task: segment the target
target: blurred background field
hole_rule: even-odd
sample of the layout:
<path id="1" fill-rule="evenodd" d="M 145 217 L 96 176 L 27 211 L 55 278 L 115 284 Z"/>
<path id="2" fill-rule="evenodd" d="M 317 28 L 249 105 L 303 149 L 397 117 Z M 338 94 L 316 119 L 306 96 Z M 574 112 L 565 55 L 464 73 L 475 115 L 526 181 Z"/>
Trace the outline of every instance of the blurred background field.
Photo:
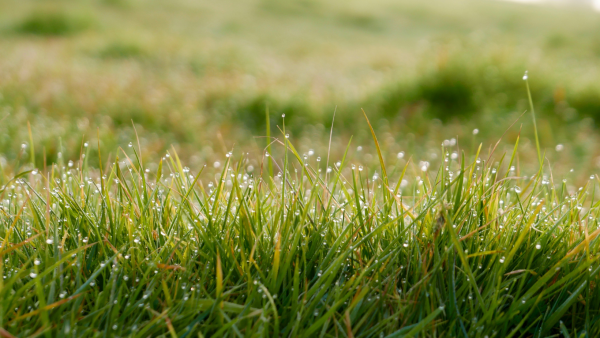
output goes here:
<path id="1" fill-rule="evenodd" d="M 84 141 L 89 143 L 88 160 L 96 163 L 98 138 L 103 152 L 113 153 L 135 139 L 132 120 L 139 135 L 143 156 L 157 160 L 172 144 L 190 167 L 222 160 L 230 149 L 260 154 L 266 145 L 265 110 L 269 107 L 273 135 L 280 137 L 281 115 L 286 114 L 286 129 L 301 154 L 326 156 L 332 117 L 336 110 L 332 151 L 339 158 L 352 135 L 351 155 L 368 162 L 375 152 L 360 108 L 366 111 L 380 139 L 387 161 L 394 163 L 402 151 L 406 158 L 439 164 L 442 141 L 470 154 L 483 142 L 483 155 L 528 107 L 523 72 L 528 69 L 542 146 L 554 171 L 587 179 L 600 165 L 599 133 L 600 121 L 600 14 L 585 6 L 534 5 L 484 0 L 409 1 L 271 0 L 216 1 L 190 0 L 83 0 L 79 1 L 1 0 L 0 13 L 0 165 L 15 167 L 26 163 L 32 146 L 38 168 L 62 156 L 64 160 L 79 160 Z M 499 151 L 511 150 L 522 126 L 518 165 L 534 168 L 537 160 L 530 114 L 525 114 L 505 135 Z"/>

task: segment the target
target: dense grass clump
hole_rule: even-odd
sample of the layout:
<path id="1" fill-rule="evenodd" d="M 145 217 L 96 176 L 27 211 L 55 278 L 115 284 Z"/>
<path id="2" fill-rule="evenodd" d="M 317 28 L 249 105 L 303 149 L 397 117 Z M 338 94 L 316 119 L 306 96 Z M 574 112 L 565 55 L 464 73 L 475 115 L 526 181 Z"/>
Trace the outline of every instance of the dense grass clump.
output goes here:
<path id="1" fill-rule="evenodd" d="M 0 213 L 0 326 L 3 336 L 158 336 L 413 337 L 467 336 L 472 337 L 546 336 L 559 334 L 596 336 L 600 333 L 598 275 L 599 240 L 597 178 L 592 176 L 586 185 L 576 190 L 543 167 L 533 173 L 521 173 L 515 162 L 518 147 L 511 156 L 491 152 L 467 157 L 454 142 L 445 142 L 441 149 L 443 161 L 439 168 L 431 168 L 427 161 L 387 171 L 378 145 L 379 166 L 348 155 L 330 161 L 327 154 L 298 154 L 287 135 L 271 146 L 284 148 L 283 157 L 275 159 L 266 151 L 254 160 L 243 154 L 227 153 L 223 162 L 194 170 L 182 165 L 176 153 L 166 154 L 159 163 L 143 163 L 132 143 L 109 167 L 94 169 L 86 164 L 91 147 L 85 143 L 80 161 L 59 162 L 44 170 L 12 171 L 4 166 Z"/>
<path id="2" fill-rule="evenodd" d="M 43 36 L 64 36 L 74 34 L 84 30 L 91 26 L 90 18 L 78 16 L 63 11 L 55 10 L 49 10 L 47 11 L 36 11 L 29 14 L 22 22 L 17 25 L 16 30 L 20 33 Z"/>

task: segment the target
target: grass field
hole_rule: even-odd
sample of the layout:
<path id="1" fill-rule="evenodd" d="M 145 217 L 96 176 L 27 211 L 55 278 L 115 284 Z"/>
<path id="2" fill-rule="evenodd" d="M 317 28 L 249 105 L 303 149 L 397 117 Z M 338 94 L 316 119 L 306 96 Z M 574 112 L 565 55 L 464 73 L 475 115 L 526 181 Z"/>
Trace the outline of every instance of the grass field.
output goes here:
<path id="1" fill-rule="evenodd" d="M 363 158 L 349 151 L 341 158 L 298 155 L 292 142 L 282 134 L 271 147 L 287 149 L 282 158 L 247 156 L 238 152 L 228 153 L 224 161 L 194 171 L 182 165 L 175 152 L 168 152 L 155 168 L 140 161 L 138 144 L 132 144 L 119 153 L 117 161 L 103 169 L 90 168 L 86 159 L 94 145 L 85 144 L 81 161 L 65 163 L 61 160 L 49 170 L 19 173 L 9 182 L 3 192 L 0 298 L 0 324 L 2 336 L 92 337 L 121 336 L 143 337 L 234 336 L 345 337 L 533 337 L 559 336 L 594 337 L 600 332 L 598 278 L 599 271 L 598 176 L 593 176 L 579 189 L 542 166 L 529 177 L 514 166 L 519 146 L 509 154 L 476 152 L 471 162 L 456 144 L 444 146 L 438 152 L 444 163 L 438 168 L 422 162 L 416 168 L 403 158 L 373 170 L 363 166 Z"/>
<path id="2" fill-rule="evenodd" d="M 258 152 L 264 143 L 251 141 L 256 136 L 264 136 L 265 107 L 269 105 L 273 117 L 286 113 L 293 136 L 316 141 L 301 143 L 311 149 L 328 142 L 328 129 L 336 106 L 336 133 L 341 139 L 334 151 L 339 156 L 351 134 L 359 143 L 367 143 L 369 134 L 355 120 L 361 118 L 360 107 L 370 113 L 375 127 L 392 134 L 396 143 L 406 142 L 412 134 L 415 154 L 423 152 L 422 143 L 438 144 L 454 136 L 468 141 L 474 128 L 480 129 L 479 139 L 492 144 L 527 107 L 521 75 L 529 69 L 534 100 L 538 109 L 542 147 L 552 149 L 558 144 L 568 145 L 560 162 L 594 167 L 599 153 L 585 145 L 590 138 L 597 141 L 595 127 L 600 112 L 598 58 L 600 54 L 600 29 L 596 13 L 574 8 L 557 8 L 488 1 L 439 1 L 426 2 L 378 0 L 374 2 L 298 0 L 294 1 L 176 1 L 96 0 L 85 1 L 52 0 L 46 1 L 4 1 L 0 3 L 0 47 L 4 52 L 0 60 L 1 127 L 0 148 L 7 160 L 17 159 L 22 143 L 30 143 L 25 123 L 31 123 L 37 158 L 55 162 L 59 152 L 74 160 L 83 142 L 98 139 L 111 152 L 135 139 L 132 120 L 139 131 L 144 156 L 162 153 L 174 144 L 180 155 L 194 165 L 211 162 L 236 143 Z M 531 139 L 531 124 L 525 120 L 523 139 Z M 516 132 L 507 137 L 507 150 L 516 139 Z M 414 150 L 412 143 L 401 150 Z"/>
<path id="3" fill-rule="evenodd" d="M 488 337 L 597 337 L 600 333 L 598 188 L 600 99 L 600 15 L 580 8 L 531 6 L 491 1 L 370 1 L 272 0 L 224 1 L 160 0 L 6 1 L 0 3 L 0 182 L 0 337 Z"/>

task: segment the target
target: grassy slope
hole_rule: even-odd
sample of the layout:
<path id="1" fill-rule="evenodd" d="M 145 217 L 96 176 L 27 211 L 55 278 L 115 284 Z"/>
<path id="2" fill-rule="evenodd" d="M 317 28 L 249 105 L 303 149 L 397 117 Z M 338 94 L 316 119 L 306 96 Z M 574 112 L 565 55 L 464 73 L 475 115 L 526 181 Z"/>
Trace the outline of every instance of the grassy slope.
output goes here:
<path id="1" fill-rule="evenodd" d="M 581 118 L 598 112 L 596 61 L 600 44 L 597 14 L 573 9 L 551 8 L 483 1 L 421 2 L 405 1 L 349 2 L 293 1 L 283 2 L 261 1 L 163 1 L 141 2 L 133 1 L 50 2 L 14 1 L 1 3 L 2 50 L 9 51 L 0 57 L 0 102 L 3 120 L 0 148 L 7 158 L 16 159 L 21 144 L 29 141 L 24 125 L 29 121 L 34 129 L 37 155 L 55 161 L 60 151 L 72 158 L 81 146 L 81 137 L 94 138 L 98 132 L 104 145 L 112 149 L 133 139 L 131 119 L 137 124 L 146 152 L 164 151 L 175 142 L 182 156 L 198 164 L 206 159 L 212 162 L 222 145 L 198 130 L 219 130 L 228 147 L 253 135 L 262 135 L 265 103 L 278 114 L 285 112 L 293 125 L 295 136 L 314 138 L 311 128 L 329 124 L 335 105 L 338 109 L 337 124 L 345 127 L 344 137 L 352 133 L 363 143 L 366 138 L 354 122 L 362 106 L 373 115 L 375 126 L 389 126 L 392 133 L 414 133 L 417 145 L 430 140 L 435 144 L 453 136 L 470 137 L 467 131 L 477 127 L 488 141 L 501 135 L 495 126 L 511 124 L 526 107 L 520 78 L 524 69 L 530 69 L 535 101 L 548 124 L 539 126 L 547 134 L 545 146 L 553 148 L 557 143 L 568 143 L 579 150 L 570 152 L 578 162 L 593 165 L 596 154 L 576 135 L 588 140 L 596 135 L 580 125 Z M 445 121 L 444 136 L 430 122 L 433 116 Z M 327 141 L 324 132 L 311 147 Z"/>

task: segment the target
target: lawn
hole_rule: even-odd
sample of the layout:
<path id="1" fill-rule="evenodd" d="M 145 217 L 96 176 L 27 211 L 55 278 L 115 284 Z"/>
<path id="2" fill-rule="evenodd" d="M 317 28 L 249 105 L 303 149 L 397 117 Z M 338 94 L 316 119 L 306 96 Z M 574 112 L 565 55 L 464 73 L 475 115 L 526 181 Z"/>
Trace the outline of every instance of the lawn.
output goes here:
<path id="1" fill-rule="evenodd" d="M 374 127 L 390 132 L 403 150 L 419 153 L 453 136 L 469 142 L 472 129 L 480 129 L 479 139 L 492 144 L 527 108 L 527 99 L 521 78 L 525 70 L 529 70 L 534 101 L 538 110 L 542 146 L 551 150 L 558 144 L 568 144 L 560 163 L 593 169 L 599 153 L 587 145 L 590 138 L 596 140 L 595 123 L 600 113 L 598 57 L 600 53 L 600 26 L 597 13 L 575 8 L 558 8 L 489 1 L 440 1 L 426 2 L 378 0 L 374 2 L 301 0 L 289 1 L 155 1 L 119 0 L 69 1 L 51 0 L 47 1 L 3 1 L 0 5 L 0 47 L 4 52 L 0 59 L 1 150 L 8 161 L 17 159 L 22 143 L 30 143 L 26 123 L 31 123 L 37 159 L 45 155 L 47 164 L 56 161 L 59 152 L 71 159 L 78 157 L 82 143 L 99 139 L 110 153 L 134 140 L 133 121 L 143 144 L 142 157 L 166 151 L 173 145 L 193 166 L 215 161 L 224 150 L 236 145 L 259 151 L 264 142 L 254 142 L 254 137 L 265 135 L 265 110 L 268 105 L 274 117 L 286 113 L 292 136 L 305 139 L 306 151 L 328 142 L 328 130 L 336 110 L 336 131 L 335 154 L 340 155 L 350 135 L 362 144 L 368 142 L 368 132 L 354 121 L 361 118 L 360 107 L 371 115 Z M 530 141 L 532 127 L 527 119 L 523 137 Z M 517 131 L 507 137 L 507 151 L 516 139 Z"/>
<path id="2" fill-rule="evenodd" d="M 269 150 L 254 158 L 233 150 L 222 161 L 194 170 L 182 165 L 176 151 L 167 152 L 154 169 L 140 159 L 137 141 L 120 151 L 116 161 L 103 169 L 90 168 L 84 158 L 95 145 L 84 144 L 80 162 L 59 162 L 48 170 L 23 172 L 10 180 L 3 191 L 0 302 L 0 325 L 3 336 L 61 336 L 171 336 L 410 337 L 458 336 L 497 337 L 561 335 L 578 337 L 595 336 L 600 332 L 598 279 L 599 207 L 596 189 L 600 180 L 593 174 L 579 190 L 567 178 L 554 177 L 549 167 L 542 165 L 528 177 L 515 166 L 519 143 L 510 154 L 476 152 L 470 162 L 458 145 L 449 140 L 438 152 L 444 163 L 439 168 L 401 158 L 392 164 L 379 161 L 379 169 L 369 170 L 359 152 L 348 149 L 342 158 L 330 158 L 328 153 L 301 156 L 283 130 L 271 147 L 284 149 L 282 158 L 274 158 Z M 378 139 L 372 137 L 380 159 Z M 536 157 L 542 164 L 545 159 L 540 151 Z"/>
<path id="3" fill-rule="evenodd" d="M 599 167 L 600 75 L 597 64 L 600 53 L 600 15 L 577 7 L 548 7 L 489 1 L 376 1 L 268 0 L 231 1 L 51 0 L 47 1 L 0 1 L 0 205 L 0 337 L 8 337 L 526 337 L 595 337 L 600 335 L 599 248 Z"/>

